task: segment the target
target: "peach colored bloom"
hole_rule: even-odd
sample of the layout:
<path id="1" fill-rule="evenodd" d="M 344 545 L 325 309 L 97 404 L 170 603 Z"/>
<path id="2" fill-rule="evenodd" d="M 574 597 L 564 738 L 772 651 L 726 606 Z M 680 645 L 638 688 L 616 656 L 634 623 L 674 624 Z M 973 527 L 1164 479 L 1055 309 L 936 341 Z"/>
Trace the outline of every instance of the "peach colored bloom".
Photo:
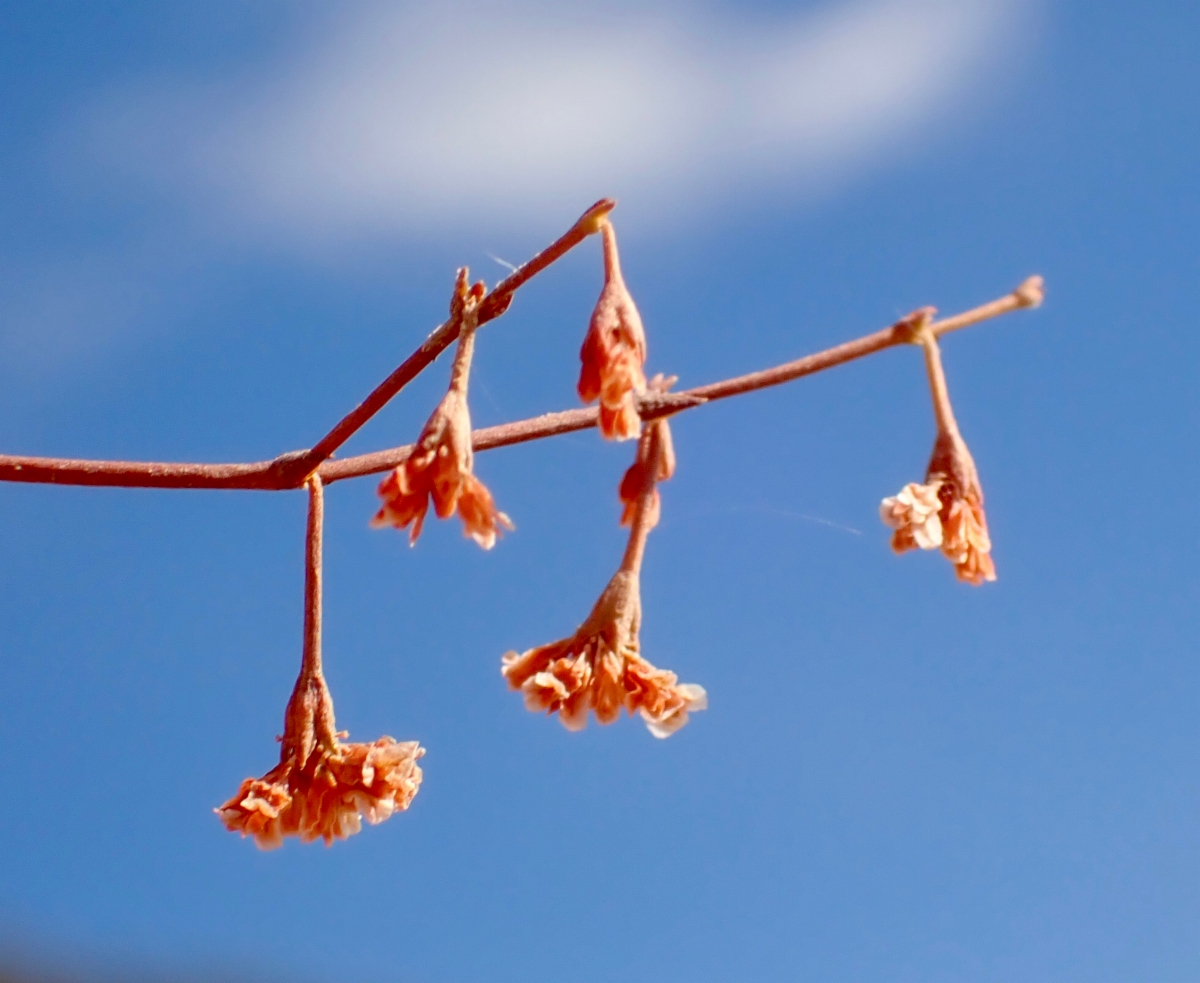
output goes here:
<path id="1" fill-rule="evenodd" d="M 941 547 L 943 539 L 943 529 L 939 514 L 942 507 L 938 494 L 940 483 L 928 484 L 908 483 L 897 495 L 883 499 L 880 508 L 881 520 L 894 531 L 891 543 L 893 550 L 898 554 L 917 548 L 928 550 Z"/>
<path id="2" fill-rule="evenodd" d="M 983 503 L 984 499 L 974 461 L 959 431 L 950 400 L 938 342 L 931 326 L 934 308 L 922 308 L 896 324 L 908 331 L 912 343 L 922 345 L 937 425 L 937 435 L 923 486 L 911 482 L 895 497 L 882 500 L 881 517 L 894 531 L 892 547 L 898 553 L 916 547 L 928 549 L 939 547 L 954 565 L 957 578 L 975 586 L 996 579 Z M 1021 300 L 1034 307 L 1040 300 L 1040 278 L 1032 278 L 1020 287 L 1029 294 Z"/>
<path id="3" fill-rule="evenodd" d="M 940 515 L 943 532 L 941 548 L 943 553 L 954 565 L 957 578 L 975 586 L 996 579 L 995 568 L 990 555 L 991 545 L 984 509 L 984 499 L 975 464 L 966 444 L 956 430 L 940 433 L 935 445 L 925 480 L 930 484 L 939 483 Z"/>
<path id="4" fill-rule="evenodd" d="M 639 655 L 639 636 L 641 616 L 640 573 L 648 533 L 658 521 L 661 505 L 656 483 L 673 475 L 675 462 L 669 424 L 664 418 L 648 424 L 641 436 L 634 462 L 621 480 L 620 496 L 624 506 L 622 523 L 631 527 L 622 563 L 584 623 L 569 637 L 519 654 L 507 652 L 502 659 L 502 673 L 512 688 L 522 690 L 528 710 L 556 713 L 570 731 L 584 728 L 590 711 L 602 725 L 615 721 L 623 706 L 629 714 L 639 713 L 654 736 L 665 738 L 687 723 L 690 712 L 707 709 L 706 691 L 696 684 L 680 684 L 674 673 L 656 668 Z M 655 391 L 666 391 L 673 381 L 659 375 L 650 384 Z"/>
<path id="5" fill-rule="evenodd" d="M 417 792 L 423 776 L 417 761 L 425 752 L 416 741 L 398 742 L 385 735 L 372 743 L 338 743 L 332 752 L 319 748 L 309 759 L 301 773 L 301 804 L 300 837 L 306 843 L 321 837 L 328 846 L 336 839 L 345 839 L 361 830 L 361 819 L 377 824 L 408 808 Z"/>
<path id="6" fill-rule="evenodd" d="M 266 850 L 278 848 L 286 836 L 298 836 L 303 843 L 323 839 L 327 846 L 360 831 L 362 818 L 375 825 L 408 808 L 418 791 L 423 772 L 416 762 L 426 753 L 416 741 L 398 742 L 386 735 L 371 743 L 342 743 L 345 732 L 337 732 L 332 701 L 320 667 L 319 647 L 309 649 L 286 710 L 279 764 L 260 779 L 245 778 L 235 795 L 215 810 L 228 830 L 254 837 L 257 847 Z"/>
<path id="7" fill-rule="evenodd" d="M 577 390 L 584 403 L 600 400 L 600 431 L 606 439 L 624 440 L 638 436 L 642 429 L 634 395 L 642 392 L 646 385 L 643 369 L 646 357 L 646 339 L 639 312 L 624 283 L 620 268 L 615 233 L 610 223 L 605 219 L 601 226 L 604 244 L 605 282 L 593 314 L 580 354 L 582 364 Z"/>
<path id="8" fill-rule="evenodd" d="M 614 576 L 586 621 L 573 636 L 520 654 L 509 652 L 502 659 L 502 673 L 512 688 L 522 690 L 528 710 L 555 713 L 570 731 L 584 728 L 590 710 L 601 725 L 615 721 L 623 706 L 630 715 L 638 712 L 653 735 L 664 739 L 687 723 L 690 712 L 702 710 L 708 705 L 705 690 L 696 684 L 679 684 L 674 673 L 656 668 L 640 656 L 638 637 L 641 613 L 639 574 L 622 570 Z"/>
<path id="9" fill-rule="evenodd" d="M 457 512 L 462 520 L 465 534 L 485 549 L 493 548 L 500 528 L 513 529 L 513 524 L 507 515 L 497 509 L 489 490 L 473 473 L 470 418 L 465 397 L 451 388 L 428 421 L 409 457 L 383 480 L 377 491 L 384 503 L 371 523 L 372 527 L 391 526 L 401 529 L 411 526 L 409 538 L 412 545 L 419 537 L 431 497 L 438 518 L 448 519 Z"/>
<path id="10" fill-rule="evenodd" d="M 493 548 L 501 527 L 512 531 L 514 527 L 508 516 L 497 509 L 489 489 L 473 474 L 472 430 L 467 398 L 467 387 L 479 298 L 483 296 L 482 283 L 466 291 L 466 271 L 460 269 L 456 297 L 458 306 L 452 305 L 452 315 L 461 316 L 462 325 L 450 388 L 424 427 L 410 455 L 379 484 L 378 493 L 384 503 L 371 522 L 372 527 L 410 528 L 409 545 L 417 543 L 431 498 L 438 518 L 446 519 L 457 512 L 464 525 L 464 534 L 485 549 Z"/>
<path id="11" fill-rule="evenodd" d="M 954 565 L 957 578 L 975 586 L 996 580 L 994 563 L 990 555 L 991 545 L 983 504 L 984 500 L 974 462 L 965 443 L 957 432 L 939 434 L 928 469 L 924 486 L 910 482 L 896 497 L 882 500 L 881 511 L 882 520 L 894 529 L 892 545 L 897 554 L 916 547 L 924 549 L 939 548 Z"/>
<path id="12" fill-rule="evenodd" d="M 257 846 L 265 851 L 282 846 L 284 836 L 298 834 L 299 828 L 295 821 L 297 812 L 293 807 L 293 799 L 285 784 L 280 784 L 275 780 L 280 769 L 276 769 L 261 779 L 248 778 L 243 781 L 236 794 L 216 810 L 227 829 L 254 837 Z"/>
<path id="13" fill-rule="evenodd" d="M 386 736 L 370 744 L 337 742 L 333 748 L 316 747 L 301 766 L 292 757 L 261 779 L 247 778 L 233 797 L 216 810 L 227 829 L 254 837 L 258 848 L 268 850 L 281 846 L 285 836 L 296 835 L 305 843 L 321 838 L 328 845 L 359 832 L 363 818 L 373 825 L 388 819 L 394 812 L 407 809 L 419 788 L 423 772 L 415 762 L 425 753 L 417 742 L 397 742 Z"/>

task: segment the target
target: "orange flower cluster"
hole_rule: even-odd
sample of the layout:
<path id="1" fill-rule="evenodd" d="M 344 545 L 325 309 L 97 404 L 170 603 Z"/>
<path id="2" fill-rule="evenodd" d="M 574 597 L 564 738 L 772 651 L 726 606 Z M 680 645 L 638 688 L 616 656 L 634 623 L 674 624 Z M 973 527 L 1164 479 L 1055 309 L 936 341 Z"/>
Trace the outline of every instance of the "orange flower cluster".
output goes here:
<path id="1" fill-rule="evenodd" d="M 885 498 L 881 505 L 881 518 L 893 530 L 892 547 L 898 554 L 913 549 L 940 549 L 954 565 L 957 578 L 976 586 L 996 579 L 994 563 L 990 555 L 991 545 L 983 504 L 983 495 L 969 454 L 960 439 L 958 455 L 966 455 L 957 462 L 945 461 L 953 470 L 949 473 L 937 470 L 931 462 L 925 485 L 910 483 L 896 496 Z"/>
<path id="2" fill-rule="evenodd" d="M 327 846 L 361 831 L 363 818 L 374 825 L 409 807 L 420 786 L 423 770 L 415 763 L 425 752 L 416 741 L 397 742 L 387 735 L 370 744 L 337 742 L 334 748 L 316 747 L 302 764 L 291 756 L 260 779 L 245 778 L 236 794 L 216 810 L 227 829 L 253 837 L 258 848 L 268 850 L 281 846 L 286 836 L 298 836 L 303 843 L 323 839 Z"/>
<path id="3" fill-rule="evenodd" d="M 473 474 L 472 429 L 467 399 L 467 388 L 480 300 L 486 292 L 482 281 L 467 289 L 467 270 L 460 268 L 450 315 L 461 323 L 459 341 L 449 390 L 426 423 L 410 455 L 382 481 L 377 490 L 383 504 L 371 522 L 372 527 L 410 528 L 410 545 L 414 545 L 420 535 L 431 497 L 437 517 L 446 519 L 458 512 L 466 535 L 485 549 L 493 548 L 501 527 L 510 530 L 514 528 L 508 516 L 497 509 L 489 489 Z"/>
<path id="4" fill-rule="evenodd" d="M 665 739 L 687 723 L 690 712 L 707 708 L 706 691 L 699 685 L 678 683 L 676 673 L 656 668 L 639 655 L 638 633 L 641 619 L 640 583 L 637 572 L 620 571 L 613 577 L 588 618 L 571 637 L 518 654 L 510 651 L 502 659 L 502 673 L 512 688 L 522 690 L 529 711 L 557 713 L 564 726 L 573 731 L 584 729 L 590 710 L 601 725 L 615 722 L 623 706 L 630 715 L 638 712 L 653 735 Z"/>
<path id="5" fill-rule="evenodd" d="M 245 778 L 235 795 L 215 810 L 227 829 L 253 838 L 260 849 L 277 849 L 287 836 L 298 836 L 304 843 L 322 838 L 328 847 L 335 839 L 345 839 L 361 830 L 363 818 L 374 825 L 409 807 L 422 782 L 422 770 L 416 763 L 425 752 L 416 741 L 398 742 L 386 735 L 371 743 L 342 743 L 345 732 L 337 732 L 333 702 L 321 669 L 320 638 L 320 542 L 323 508 L 318 480 L 310 490 L 309 563 L 306 579 L 306 595 L 312 604 L 306 612 L 306 641 L 301 670 L 286 709 L 279 764 L 261 778 Z"/>
<path id="6" fill-rule="evenodd" d="M 643 430 L 635 458 L 621 481 L 619 491 L 623 507 L 621 523 L 631 528 L 623 562 L 585 621 L 572 636 L 519 654 L 510 651 L 502 657 L 502 673 L 511 688 L 523 692 L 527 710 L 556 714 L 570 731 L 584 728 L 590 711 L 602 725 L 616 721 L 623 706 L 629 714 L 639 713 L 654 736 L 665 739 L 688 722 L 690 712 L 707 709 L 706 691 L 700 685 L 679 683 L 675 673 L 656 668 L 639 654 L 639 633 L 641 618 L 640 571 L 647 534 L 658 522 L 661 506 L 657 483 L 674 475 L 675 459 L 668 420 L 658 418 Z M 673 381 L 657 375 L 650 387 L 665 392 Z"/>
<path id="7" fill-rule="evenodd" d="M 643 391 L 646 384 L 643 368 L 646 358 L 646 339 L 640 315 L 621 275 L 615 232 L 606 217 L 600 225 L 604 246 L 605 274 L 604 286 L 591 318 L 589 328 L 580 353 L 582 364 L 577 389 L 584 404 L 600 400 L 599 422 L 601 433 L 607 439 L 624 440 L 639 436 L 642 428 L 635 397 Z"/>
<path id="8" fill-rule="evenodd" d="M 983 496 L 974 462 L 964 442 L 956 434 L 945 439 L 946 448 L 936 446 L 926 481 L 939 483 L 939 497 L 942 503 L 941 518 L 943 529 L 942 553 L 954 564 L 957 578 L 975 586 L 996 580 L 995 566 L 990 554 L 992 548 L 987 526 Z"/>
<path id="9" fill-rule="evenodd" d="M 514 526 L 508 516 L 497 509 L 490 491 L 473 473 L 473 452 L 471 446 L 471 424 L 465 397 L 451 388 L 425 426 L 410 456 L 380 483 L 378 493 L 384 503 L 370 524 L 374 527 L 390 526 L 399 529 L 410 527 L 409 540 L 414 545 L 420 535 L 431 498 L 438 518 L 446 519 L 458 513 L 463 523 L 465 534 L 485 549 L 493 548 L 501 528 L 512 530 Z"/>
<path id="10" fill-rule="evenodd" d="M 928 328 L 933 312 L 931 307 L 913 313 L 902 324 L 912 329 L 914 342 L 923 344 L 938 428 L 938 432 L 924 484 L 908 483 L 897 495 L 883 499 L 880 508 L 881 521 L 894 530 L 891 543 L 893 550 L 899 554 L 912 549 L 940 549 L 953 564 L 958 579 L 976 586 L 996 579 L 983 503 L 984 499 L 973 458 L 959 432 L 950 402 L 937 342 Z"/>

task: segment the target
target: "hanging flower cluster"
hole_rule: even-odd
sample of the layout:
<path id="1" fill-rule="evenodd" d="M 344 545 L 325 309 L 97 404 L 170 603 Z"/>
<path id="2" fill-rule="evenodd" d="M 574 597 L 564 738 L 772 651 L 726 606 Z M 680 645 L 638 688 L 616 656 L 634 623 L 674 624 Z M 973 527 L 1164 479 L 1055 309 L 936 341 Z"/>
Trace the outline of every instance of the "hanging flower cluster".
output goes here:
<path id="1" fill-rule="evenodd" d="M 582 365 L 577 388 L 580 398 L 587 404 L 599 399 L 599 428 L 605 439 L 625 440 L 637 437 L 641 431 L 641 420 L 637 410 L 636 397 L 646 389 L 643 368 L 646 358 L 646 340 L 640 314 L 624 282 L 620 267 L 615 230 L 606 215 L 600 222 L 604 253 L 604 286 L 593 313 L 580 355 Z"/>
<path id="2" fill-rule="evenodd" d="M 935 309 L 923 308 L 901 323 L 911 330 L 913 342 L 923 346 L 938 432 L 924 483 L 909 483 L 896 495 L 882 500 L 879 512 L 884 523 L 894 530 L 891 543 L 894 552 L 903 553 L 912 549 L 940 549 L 953 564 L 958 579 L 976 586 L 996 579 L 982 491 L 974 461 L 958 429 L 949 397 L 938 343 L 930 327 Z"/>
<path id="3" fill-rule="evenodd" d="M 634 461 L 620 482 L 619 493 L 623 505 L 622 524 L 630 527 L 628 543 L 620 567 L 581 626 L 567 638 L 517 654 L 511 651 L 502 658 L 502 673 L 512 688 L 522 691 L 529 711 L 556 713 L 570 731 L 584 728 L 590 710 L 601 724 L 613 723 L 623 708 L 642 717 L 653 736 L 665 738 L 687 723 L 690 712 L 707 709 L 706 692 L 700 685 L 678 683 L 675 673 L 655 668 L 639 654 L 639 631 L 641 619 L 640 573 L 648 533 L 658 523 L 661 506 L 657 484 L 673 475 L 675 464 L 669 421 L 658 418 L 643 429 Z M 671 381 L 658 376 L 652 386 L 664 392 Z"/>
<path id="4" fill-rule="evenodd" d="M 265 850 L 278 848 L 287 836 L 298 836 L 304 843 L 322 839 L 327 845 L 361 831 L 361 819 L 375 825 L 408 808 L 420 785 L 423 772 L 416 762 L 425 752 L 416 741 L 398 742 L 386 735 L 371 743 L 343 743 L 346 732 L 337 732 L 333 702 L 323 674 L 321 648 L 321 548 L 323 520 L 323 489 L 319 477 L 309 479 L 309 512 L 307 542 L 305 644 L 301 670 L 286 709 L 279 764 L 261 778 L 245 778 L 235 795 L 215 810 L 227 829 L 255 838 L 256 845 Z"/>
<path id="5" fill-rule="evenodd" d="M 423 774 L 416 762 L 425 752 L 416 742 L 397 742 L 386 736 L 370 744 L 333 742 L 315 746 L 303 761 L 301 755 L 290 756 L 260 779 L 246 778 L 234 796 L 216 810 L 228 830 L 253 837 L 258 848 L 268 850 L 281 846 L 285 837 L 298 836 L 303 843 L 323 839 L 326 845 L 360 832 L 362 818 L 375 825 L 387 819 L 395 812 L 407 809 L 418 790 Z"/>
<path id="6" fill-rule="evenodd" d="M 448 392 L 428 420 L 408 458 L 384 479 L 377 490 L 384 503 L 371 524 L 376 527 L 410 528 L 410 545 L 416 545 L 431 498 L 438 518 L 447 519 L 457 511 L 463 523 L 465 535 L 487 550 L 493 548 L 501 527 L 510 530 L 514 528 L 508 516 L 496 508 L 490 490 L 473 474 L 472 430 L 467 399 L 467 390 L 478 322 L 478 307 L 487 290 L 481 281 L 468 288 L 468 270 L 460 268 L 451 305 L 451 320 L 460 324 L 459 337 Z"/>

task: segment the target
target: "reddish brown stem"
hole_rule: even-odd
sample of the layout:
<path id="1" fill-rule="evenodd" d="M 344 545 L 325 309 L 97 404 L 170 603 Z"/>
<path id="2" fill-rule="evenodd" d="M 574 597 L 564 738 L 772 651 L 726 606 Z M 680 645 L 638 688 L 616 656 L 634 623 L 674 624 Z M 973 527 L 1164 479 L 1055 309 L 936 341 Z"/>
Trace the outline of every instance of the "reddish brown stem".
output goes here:
<path id="1" fill-rule="evenodd" d="M 309 503 L 306 527 L 303 651 L 301 668 L 285 712 L 285 722 L 280 754 L 281 762 L 295 761 L 303 765 L 317 745 L 331 751 L 336 748 L 337 738 L 333 704 L 323 675 L 321 640 L 322 618 L 322 551 L 324 502 L 322 481 L 315 475 L 308 480 Z"/>
<path id="2" fill-rule="evenodd" d="M 623 281 L 615 232 L 610 222 L 604 221 L 601 227 L 605 273 L 605 280 Z"/>
<path id="3" fill-rule="evenodd" d="M 294 477 L 298 463 L 310 457 L 312 451 L 287 454 L 272 461 L 247 464 L 191 464 L 76 460 L 0 455 L 0 481 L 114 487 L 189 488 L 264 490 L 285 490 L 297 487 Z M 894 326 L 782 365 L 674 394 L 644 397 L 638 406 L 643 419 L 650 420 L 711 401 L 786 383 L 912 340 L 909 331 Z M 599 413 L 594 407 L 557 412 L 473 432 L 473 448 L 481 451 L 596 427 Z M 1023 308 L 1035 306 L 1040 299 L 1040 278 L 1031 278 L 1013 292 L 997 300 L 930 325 L 935 337 Z M 411 445 L 320 464 L 319 474 L 325 483 L 383 472 L 397 466 L 411 452 Z"/>
<path id="4" fill-rule="evenodd" d="M 779 366 L 685 391 L 690 394 L 714 400 L 780 384 L 831 368 L 893 346 L 911 342 L 911 336 L 904 321 L 874 333 Z M 988 303 L 929 325 L 935 337 L 1023 308 L 1037 306 L 1041 298 L 1041 277 L 1030 277 L 1011 293 Z"/>
<path id="5" fill-rule="evenodd" d="M 646 456 L 647 465 L 642 472 L 644 483 L 638 494 L 637 502 L 630 527 L 629 536 L 620 567 L 620 571 L 636 575 L 640 573 L 648 535 L 652 527 L 652 519 L 657 498 L 656 489 L 659 475 L 663 470 L 664 454 L 662 430 L 670 424 L 665 423 L 650 427 L 642 439 L 650 441 Z"/>
<path id="6" fill-rule="evenodd" d="M 620 566 L 622 572 L 636 574 L 640 573 L 650 526 L 649 518 L 653 507 L 653 485 L 651 485 L 651 491 L 641 496 L 638 501 L 631 525 L 629 536 Z"/>
<path id="7" fill-rule="evenodd" d="M 464 317 L 451 372 L 450 388 L 458 391 L 465 400 L 469 384 L 470 369 L 472 364 L 477 326 L 472 315 L 467 313 Z"/>
<path id="8" fill-rule="evenodd" d="M 957 437 L 959 432 L 949 395 L 939 347 L 936 337 L 926 333 L 920 342 L 923 347 L 928 378 L 938 431 L 947 435 Z"/>
<path id="9" fill-rule="evenodd" d="M 323 492 L 323 483 L 319 476 L 315 475 L 308 480 L 309 504 L 306 532 L 306 555 L 304 600 L 305 606 L 302 672 L 319 676 L 322 672 L 321 634 L 322 630 L 322 568 L 324 499 Z"/>

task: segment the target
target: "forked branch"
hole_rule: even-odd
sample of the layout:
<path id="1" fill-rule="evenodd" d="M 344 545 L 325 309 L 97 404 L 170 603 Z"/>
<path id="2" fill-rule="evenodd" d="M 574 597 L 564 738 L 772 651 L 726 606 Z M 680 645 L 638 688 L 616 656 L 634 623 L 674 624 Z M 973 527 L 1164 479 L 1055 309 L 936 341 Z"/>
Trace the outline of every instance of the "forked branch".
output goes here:
<path id="1" fill-rule="evenodd" d="M 522 691 L 527 708 L 557 714 L 568 729 L 580 730 L 592 714 L 600 724 L 613 722 L 623 710 L 641 716 L 654 736 L 667 738 L 707 705 L 706 690 L 652 664 L 640 653 L 640 572 L 649 532 L 658 523 L 662 502 L 656 485 L 672 476 L 676 462 L 667 417 L 709 402 L 779 385 L 900 345 L 920 344 L 925 352 L 938 431 L 924 483 L 912 482 L 880 504 L 881 519 L 893 530 L 893 550 L 939 549 L 953 562 L 958 579 L 976 585 L 995 579 L 983 495 L 973 461 L 953 417 L 937 336 L 1042 302 L 1042 280 L 1035 276 L 995 301 L 935 323 L 933 307 L 921 308 L 882 330 L 784 364 L 676 393 L 669 391 L 676 377 L 645 377 L 645 326 L 620 273 L 615 232 L 607 217 L 615 203 L 606 198 L 592 207 L 561 237 L 490 291 L 459 269 L 448 320 L 313 447 L 254 464 L 198 464 L 71 460 L 0 455 L 0 481 L 119 487 L 308 490 L 303 659 L 285 715 L 279 762 L 261 777 L 243 779 L 235 795 L 215 810 L 226 827 L 271 850 L 290 836 L 333 843 L 408 808 L 422 781 L 420 744 L 384 736 L 371 743 L 343 742 L 321 664 L 323 487 L 330 482 L 390 471 L 377 490 L 382 504 L 371 525 L 406 529 L 415 543 L 430 506 L 442 520 L 458 513 L 466 535 L 490 550 L 503 529 L 514 528 L 474 470 L 474 453 L 598 426 L 606 440 L 638 438 L 637 455 L 617 488 L 630 537 L 620 566 L 585 620 L 571 636 L 502 658 L 502 672 L 511 688 Z M 517 289 L 591 234 L 603 234 L 605 281 L 580 352 L 578 397 L 595 408 L 574 409 L 472 431 L 467 386 L 477 327 L 505 313 Z M 338 449 L 456 339 L 458 346 L 447 392 L 426 422 L 415 444 L 335 461 Z"/>

